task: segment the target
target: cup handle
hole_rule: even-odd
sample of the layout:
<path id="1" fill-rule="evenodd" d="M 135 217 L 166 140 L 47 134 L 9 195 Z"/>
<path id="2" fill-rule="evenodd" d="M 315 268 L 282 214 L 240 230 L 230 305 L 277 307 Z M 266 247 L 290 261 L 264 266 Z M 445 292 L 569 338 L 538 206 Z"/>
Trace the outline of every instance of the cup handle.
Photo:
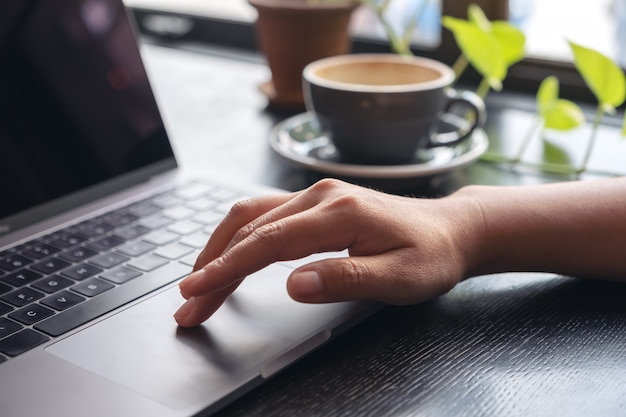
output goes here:
<path id="1" fill-rule="evenodd" d="M 443 112 L 440 116 L 441 120 L 456 128 L 452 131 L 439 133 L 434 131 L 431 135 L 429 146 L 431 147 L 455 145 L 469 138 L 475 129 L 483 127 L 486 119 L 486 111 L 484 101 L 476 94 L 470 91 L 458 91 L 449 87 L 446 91 L 447 102 Z M 452 111 L 457 105 L 464 109 L 462 113 L 453 113 Z"/>

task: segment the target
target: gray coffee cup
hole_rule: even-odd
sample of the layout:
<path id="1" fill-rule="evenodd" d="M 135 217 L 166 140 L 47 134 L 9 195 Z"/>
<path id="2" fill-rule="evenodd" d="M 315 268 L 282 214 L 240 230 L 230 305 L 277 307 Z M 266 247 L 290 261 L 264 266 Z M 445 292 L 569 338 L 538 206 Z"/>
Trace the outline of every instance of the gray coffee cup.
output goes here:
<path id="1" fill-rule="evenodd" d="M 482 127 L 485 119 L 485 107 L 481 98 L 469 91 L 456 91 L 450 87 L 455 77 L 452 68 L 438 61 L 419 57 L 409 57 L 386 54 L 355 54 L 335 56 L 318 60 L 307 65 L 303 72 L 304 93 L 307 110 L 314 112 L 323 133 L 330 137 L 345 162 L 365 164 L 401 164 L 415 162 L 417 153 L 437 146 L 452 146 L 468 139 L 476 128 Z M 444 132 L 439 128 L 443 120 L 448 128 Z"/>

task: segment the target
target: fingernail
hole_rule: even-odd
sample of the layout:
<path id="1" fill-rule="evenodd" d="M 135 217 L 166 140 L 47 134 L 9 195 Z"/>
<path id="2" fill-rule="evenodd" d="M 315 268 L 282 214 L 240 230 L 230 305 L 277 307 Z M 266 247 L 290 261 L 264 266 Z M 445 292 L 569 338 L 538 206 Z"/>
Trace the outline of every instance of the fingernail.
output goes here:
<path id="1" fill-rule="evenodd" d="M 184 279 L 180 283 L 179 288 L 180 286 L 182 294 L 188 294 L 195 285 L 195 283 L 203 279 L 205 275 L 205 269 L 199 269 L 189 275 Z"/>
<path id="2" fill-rule="evenodd" d="M 175 312 L 174 317 L 176 321 L 180 323 L 180 322 L 185 320 L 190 314 L 194 308 L 195 306 L 195 298 L 191 298 L 188 300 Z"/>
<path id="3" fill-rule="evenodd" d="M 317 298 L 322 294 L 324 289 L 322 281 L 319 275 L 316 271 L 305 271 L 294 274 L 292 277 L 293 281 L 291 287 L 292 294 L 297 298 L 305 300 L 309 300 Z"/>

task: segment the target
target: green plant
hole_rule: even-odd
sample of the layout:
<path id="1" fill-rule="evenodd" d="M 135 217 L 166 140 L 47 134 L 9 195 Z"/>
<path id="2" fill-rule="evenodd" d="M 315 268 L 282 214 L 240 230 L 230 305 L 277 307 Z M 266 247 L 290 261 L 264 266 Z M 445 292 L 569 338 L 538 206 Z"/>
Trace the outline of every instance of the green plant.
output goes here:
<path id="1" fill-rule="evenodd" d="M 368 8 L 374 13 L 384 30 L 390 47 L 393 52 L 403 55 L 413 55 L 411 48 L 411 41 L 414 33 L 417 27 L 417 22 L 431 0 L 421 0 L 416 3 L 415 7 L 409 14 L 405 25 L 399 30 L 389 19 L 387 13 L 393 0 L 354 0 Z M 350 2 L 350 0 L 307 0 L 312 4 L 335 3 L 343 3 Z"/>
<path id="2" fill-rule="evenodd" d="M 605 113 L 615 113 L 617 107 L 621 105 L 626 98 L 626 79 L 622 70 L 614 61 L 597 51 L 569 41 L 569 44 L 574 55 L 574 64 L 587 85 L 598 101 L 596 113 L 593 121 L 592 132 L 582 164 L 578 172 L 585 171 L 597 137 L 598 128 Z M 625 124 L 621 132 L 626 132 L 626 119 Z"/>
<path id="3" fill-rule="evenodd" d="M 442 19 L 443 26 L 451 31 L 460 50 L 461 54 L 453 66 L 458 80 L 470 63 L 482 76 L 483 80 L 476 91 L 483 99 L 491 88 L 499 92 L 502 88 L 502 83 L 506 77 L 510 66 L 524 58 L 525 36 L 518 28 L 505 21 L 489 21 L 479 6 L 473 4 L 468 7 L 468 19 L 465 20 L 445 15 Z"/>
<path id="4" fill-rule="evenodd" d="M 538 131 L 539 137 L 544 138 L 546 130 L 567 131 L 574 129 L 580 126 L 586 121 L 582 110 L 577 104 L 565 99 L 559 98 L 559 81 L 557 77 L 553 76 L 548 76 L 541 83 L 536 96 L 536 104 L 537 110 L 535 123 L 528 132 L 522 141 L 516 156 L 507 161 L 515 164 L 521 162 L 522 157 L 532 138 Z M 561 167 L 553 164 L 544 164 L 539 168 L 566 173 L 572 173 L 572 170 L 566 165 Z"/>
<path id="5" fill-rule="evenodd" d="M 393 0 L 358 0 L 363 4 L 371 9 L 376 15 L 384 29 L 390 45 L 390 48 L 395 52 L 402 55 L 412 55 L 411 47 L 411 39 L 417 27 L 417 22 L 419 18 L 428 4 L 429 0 L 422 0 L 417 3 L 414 10 L 410 13 L 405 26 L 398 34 L 395 27 L 388 19 L 386 13 L 392 1 Z"/>
<path id="6" fill-rule="evenodd" d="M 507 22 L 501 21 L 490 22 L 478 6 L 469 5 L 467 20 L 444 16 L 442 20 L 443 25 L 452 32 L 461 51 L 461 55 L 454 66 L 458 78 L 470 64 L 483 76 L 483 80 L 477 89 L 477 93 L 483 97 L 492 89 L 499 91 L 508 72 L 509 67 L 523 58 L 525 38 L 522 32 Z M 577 168 L 546 163 L 539 165 L 539 169 L 562 173 L 573 173 L 580 174 L 586 170 L 597 136 L 599 126 L 605 113 L 613 113 L 626 100 L 626 79 L 622 70 L 614 61 L 595 50 L 582 46 L 570 41 L 569 45 L 573 53 L 575 66 L 587 85 L 598 101 L 598 105 L 592 126 L 592 133 L 581 165 Z M 487 154 L 484 159 L 501 162 L 520 163 L 521 158 L 531 139 L 537 131 L 543 139 L 545 130 L 567 131 L 581 126 L 585 121 L 584 115 L 579 106 L 570 101 L 559 98 L 559 80 L 552 75 L 543 81 L 538 90 L 536 98 L 537 110 L 537 121 L 523 140 L 517 154 L 511 159 L 499 155 Z M 626 137 L 626 113 L 621 134 Z"/>

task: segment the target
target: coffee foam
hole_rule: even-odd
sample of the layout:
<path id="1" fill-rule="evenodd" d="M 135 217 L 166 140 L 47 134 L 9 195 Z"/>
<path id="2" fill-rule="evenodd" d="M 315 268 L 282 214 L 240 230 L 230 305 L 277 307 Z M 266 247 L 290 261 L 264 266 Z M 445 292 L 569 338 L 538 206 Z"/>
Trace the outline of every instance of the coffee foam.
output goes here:
<path id="1" fill-rule="evenodd" d="M 415 84 L 434 81 L 442 77 L 442 73 L 432 68 L 415 64 L 395 62 L 354 62 L 352 63 L 341 63 L 334 65 L 317 69 L 314 73 L 319 77 L 332 81 L 351 84 L 374 85 L 396 85 Z"/>
<path id="2" fill-rule="evenodd" d="M 303 76 L 306 81 L 323 88 L 359 92 L 403 92 L 427 90 L 446 87 L 454 82 L 454 72 L 449 66 L 431 59 L 411 56 L 407 57 L 394 54 L 351 54 L 320 59 L 306 66 L 303 72 Z"/>

